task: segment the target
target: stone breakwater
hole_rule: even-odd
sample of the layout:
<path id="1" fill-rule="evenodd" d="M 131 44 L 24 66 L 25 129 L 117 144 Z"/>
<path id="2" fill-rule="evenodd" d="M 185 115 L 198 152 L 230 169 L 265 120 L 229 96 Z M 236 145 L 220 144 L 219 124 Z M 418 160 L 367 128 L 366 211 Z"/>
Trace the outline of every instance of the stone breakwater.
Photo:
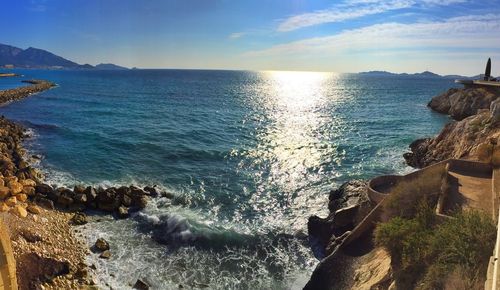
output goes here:
<path id="1" fill-rule="evenodd" d="M 26 80 L 22 82 L 30 84 L 30 85 L 13 89 L 4 90 L 0 91 L 0 104 L 4 104 L 13 101 L 21 99 L 31 95 L 37 93 L 44 91 L 56 86 L 54 83 L 42 80 Z"/>
<path id="2" fill-rule="evenodd" d="M 133 185 L 107 188 L 96 188 L 89 186 L 77 185 L 73 188 L 60 187 L 56 188 L 43 182 L 43 175 L 30 165 L 26 152 L 21 143 L 27 137 L 26 129 L 2 116 L 0 120 L 0 215 L 8 227 L 11 235 L 18 279 L 19 289 L 38 289 L 42 286 L 46 289 L 93 289 L 95 283 L 90 272 L 93 266 L 85 264 L 85 256 L 90 253 L 88 248 L 74 236 L 74 231 L 78 232 L 78 228 L 72 229 L 70 225 L 80 225 L 88 222 L 84 210 L 91 209 L 106 214 L 112 214 L 118 218 L 127 218 L 131 212 L 143 209 L 151 198 L 159 196 L 173 198 L 169 193 L 159 191 L 155 186 L 138 187 Z M 53 83 L 41 80 L 28 80 L 29 86 L 0 91 L 0 105 L 55 87 Z M 101 254 L 101 258 L 109 258 L 112 254 L 107 250 L 106 255 Z M 44 267 L 40 267 L 40 263 L 44 263 Z"/>

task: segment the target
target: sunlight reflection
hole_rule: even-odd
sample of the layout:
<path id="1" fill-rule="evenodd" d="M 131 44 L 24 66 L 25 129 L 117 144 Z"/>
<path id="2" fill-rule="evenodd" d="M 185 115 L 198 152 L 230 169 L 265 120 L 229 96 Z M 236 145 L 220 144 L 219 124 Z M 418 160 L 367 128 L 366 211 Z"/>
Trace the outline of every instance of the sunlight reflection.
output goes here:
<path id="1" fill-rule="evenodd" d="M 332 156 L 336 156 L 336 145 L 329 142 L 330 136 L 324 136 L 325 128 L 338 121 L 333 119 L 331 115 L 326 113 L 325 106 L 332 102 L 332 90 L 331 86 L 335 84 L 336 75 L 329 73 L 301 72 L 263 72 L 266 84 L 255 105 L 263 110 L 264 120 L 256 136 L 258 140 L 257 148 L 250 153 L 255 163 L 268 167 L 262 168 L 261 175 L 257 177 L 257 184 L 267 184 L 266 188 L 262 188 L 251 198 L 255 210 L 267 212 L 283 212 L 272 210 L 276 207 L 291 208 L 303 208 L 311 197 L 307 194 L 303 194 L 304 190 L 312 190 L 305 188 L 307 184 L 313 184 L 324 177 L 324 166 L 332 162 Z M 279 192 L 281 196 L 272 197 L 268 195 L 270 188 L 274 188 L 273 192 Z M 277 217 L 273 215 L 268 215 L 269 220 Z"/>

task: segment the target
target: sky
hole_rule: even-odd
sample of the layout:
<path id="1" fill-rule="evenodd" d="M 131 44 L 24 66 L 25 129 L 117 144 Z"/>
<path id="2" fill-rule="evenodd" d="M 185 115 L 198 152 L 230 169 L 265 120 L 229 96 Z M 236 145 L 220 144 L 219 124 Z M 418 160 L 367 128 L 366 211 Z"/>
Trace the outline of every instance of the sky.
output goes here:
<path id="1" fill-rule="evenodd" d="M 114 63 L 130 67 L 149 68 L 245 69 L 252 70 L 285 70 L 351 72 L 382 70 L 397 72 L 420 72 L 428 70 L 441 74 L 475 75 L 483 72 L 487 58 L 492 57 L 493 75 L 500 75 L 500 0 L 343 0 L 337 1 L 313 0 L 143 0 L 0 0 L 1 7 L 0 28 L 0 42 L 22 48 L 35 47 L 47 50 L 81 64 Z"/>

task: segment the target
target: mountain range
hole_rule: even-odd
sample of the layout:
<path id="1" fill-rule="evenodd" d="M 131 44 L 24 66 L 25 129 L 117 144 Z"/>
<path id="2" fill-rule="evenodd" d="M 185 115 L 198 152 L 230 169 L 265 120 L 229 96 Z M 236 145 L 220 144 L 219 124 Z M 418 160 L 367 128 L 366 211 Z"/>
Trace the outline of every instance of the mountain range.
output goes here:
<path id="1" fill-rule="evenodd" d="M 60 68 L 83 69 L 115 70 L 123 70 L 128 68 L 108 63 L 106 64 L 99 64 L 95 66 L 88 64 L 81 65 L 45 50 L 31 47 L 24 50 L 20 48 L 4 44 L 0 44 L 0 67 L 6 67 L 33 68 Z"/>
<path id="2" fill-rule="evenodd" d="M 384 71 L 370 71 L 366 72 L 361 72 L 357 75 L 368 76 L 380 77 L 391 76 L 411 77 L 426 78 L 435 78 L 458 79 L 482 79 L 484 75 L 469 76 L 455 75 L 440 75 L 429 71 L 425 71 L 420 73 L 415 73 L 411 74 L 407 73 L 395 73 Z"/>

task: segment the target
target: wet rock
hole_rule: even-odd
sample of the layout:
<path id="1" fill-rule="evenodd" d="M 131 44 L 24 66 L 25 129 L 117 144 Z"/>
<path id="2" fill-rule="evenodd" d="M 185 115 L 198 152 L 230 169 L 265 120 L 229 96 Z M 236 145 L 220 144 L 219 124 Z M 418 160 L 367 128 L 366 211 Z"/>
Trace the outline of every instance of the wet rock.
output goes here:
<path id="1" fill-rule="evenodd" d="M 72 204 L 74 202 L 72 198 L 66 195 L 60 195 L 57 200 L 57 203 L 60 205 L 64 206 L 68 206 Z"/>
<path id="2" fill-rule="evenodd" d="M 143 209 L 147 206 L 148 200 L 147 196 L 142 196 L 138 198 L 135 204 L 139 209 Z"/>
<path id="3" fill-rule="evenodd" d="M 99 258 L 108 259 L 111 257 L 111 252 L 108 250 L 103 251 L 100 255 Z"/>
<path id="4" fill-rule="evenodd" d="M 86 214 L 82 212 L 78 212 L 74 214 L 71 220 L 73 224 L 78 225 L 83 225 L 88 223 L 88 220 Z"/>
<path id="5" fill-rule="evenodd" d="M 87 186 L 83 193 L 87 196 L 87 201 L 90 202 L 94 201 L 97 197 L 97 194 L 94 188 L 90 186 Z"/>
<path id="6" fill-rule="evenodd" d="M 133 289 L 144 290 L 149 290 L 149 285 L 140 279 L 137 279 L 136 283 L 133 285 Z"/>
<path id="7" fill-rule="evenodd" d="M 47 209 L 52 210 L 55 208 L 54 205 L 53 201 L 42 197 L 43 198 L 39 198 L 35 199 L 35 202 L 41 206 Z"/>
<path id="8" fill-rule="evenodd" d="M 159 193 L 156 188 L 156 186 L 146 186 L 145 188 L 144 186 L 144 191 L 148 194 L 153 197 L 157 197 L 159 194 Z"/>
<path id="9" fill-rule="evenodd" d="M 95 243 L 94 246 L 96 250 L 101 251 L 105 251 L 110 249 L 109 243 L 103 238 L 98 238 Z"/>
<path id="10" fill-rule="evenodd" d="M 39 193 L 43 195 L 47 195 L 51 194 L 54 190 L 50 185 L 46 184 L 38 184 L 37 186 L 36 184 L 35 190 L 38 194 Z"/>
<path id="11" fill-rule="evenodd" d="M 88 200 L 87 199 L 87 195 L 86 195 L 82 193 L 78 194 L 76 194 L 74 198 L 74 202 L 82 204 L 86 204 Z"/>
<path id="12" fill-rule="evenodd" d="M 122 197 L 122 202 L 120 202 L 124 205 L 122 206 L 129 207 L 132 205 L 132 199 L 129 195 L 125 194 Z"/>
<path id="13" fill-rule="evenodd" d="M 129 214 L 128 208 L 124 207 L 125 206 L 120 206 L 118 209 L 118 217 L 121 218 L 126 218 L 130 215 Z"/>
<path id="14" fill-rule="evenodd" d="M 76 196 L 76 194 L 84 194 L 86 188 L 84 186 L 80 185 L 76 185 L 73 190 Z"/>

